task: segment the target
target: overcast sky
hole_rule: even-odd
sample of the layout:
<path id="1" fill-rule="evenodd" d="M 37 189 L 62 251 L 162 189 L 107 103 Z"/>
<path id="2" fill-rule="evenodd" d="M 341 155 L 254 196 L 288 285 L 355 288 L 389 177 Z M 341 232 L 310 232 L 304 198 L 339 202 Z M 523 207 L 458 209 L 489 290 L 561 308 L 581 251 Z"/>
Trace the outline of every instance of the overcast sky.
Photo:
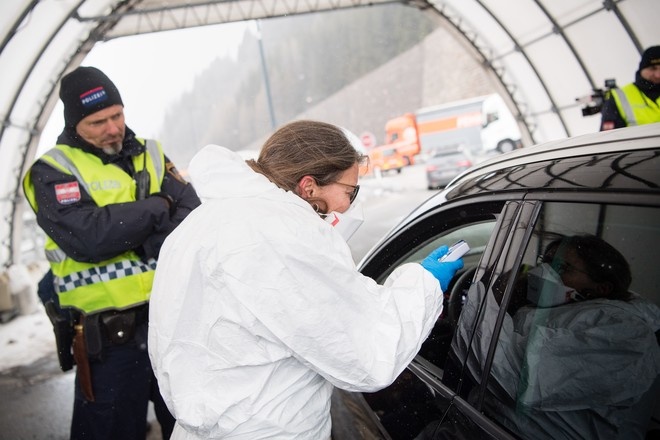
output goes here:
<path id="1" fill-rule="evenodd" d="M 240 43 L 245 29 L 250 26 L 254 29 L 254 24 L 247 22 L 238 22 L 121 38 L 97 44 L 81 64 L 85 66 L 94 66 L 104 71 L 117 86 L 124 102 L 127 124 L 142 137 L 157 137 L 164 114 L 170 104 L 192 86 L 193 79 L 215 59 L 219 57 L 235 56 L 237 47 Z M 57 136 L 63 128 L 62 104 L 59 100 L 40 139 L 38 155 L 53 146 Z"/>

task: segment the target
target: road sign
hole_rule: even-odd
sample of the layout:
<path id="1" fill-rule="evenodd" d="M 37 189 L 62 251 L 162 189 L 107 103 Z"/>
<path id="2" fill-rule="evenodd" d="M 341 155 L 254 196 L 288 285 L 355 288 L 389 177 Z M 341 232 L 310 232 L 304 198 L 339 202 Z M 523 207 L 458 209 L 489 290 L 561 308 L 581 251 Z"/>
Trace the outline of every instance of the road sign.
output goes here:
<path id="1" fill-rule="evenodd" d="M 369 149 L 376 146 L 376 138 L 374 134 L 370 132 L 366 131 L 368 132 L 363 132 L 360 136 L 360 140 L 361 140 L 365 148 Z"/>

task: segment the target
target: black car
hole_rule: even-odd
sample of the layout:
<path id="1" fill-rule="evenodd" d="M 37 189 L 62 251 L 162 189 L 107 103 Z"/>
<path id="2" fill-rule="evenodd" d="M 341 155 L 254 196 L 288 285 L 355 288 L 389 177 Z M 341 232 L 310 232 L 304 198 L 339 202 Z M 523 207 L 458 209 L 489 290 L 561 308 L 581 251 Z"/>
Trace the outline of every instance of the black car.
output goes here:
<path id="1" fill-rule="evenodd" d="M 447 150 L 434 153 L 426 162 L 427 189 L 431 190 L 445 187 L 452 180 L 462 172 L 469 168 L 473 165 L 473 161 L 465 152 L 458 150 Z"/>
<path id="2" fill-rule="evenodd" d="M 660 349 L 658 345 L 660 315 L 660 123 L 561 140 L 499 156 L 466 171 L 441 192 L 426 201 L 393 230 L 360 262 L 361 272 L 382 282 L 396 267 L 407 262 L 418 262 L 437 246 L 466 240 L 471 248 L 445 296 L 445 306 L 440 318 L 415 359 L 390 387 L 375 393 L 339 393 L 335 399 L 346 405 L 362 438 L 409 439 L 631 439 L 658 438 L 660 427 Z"/>

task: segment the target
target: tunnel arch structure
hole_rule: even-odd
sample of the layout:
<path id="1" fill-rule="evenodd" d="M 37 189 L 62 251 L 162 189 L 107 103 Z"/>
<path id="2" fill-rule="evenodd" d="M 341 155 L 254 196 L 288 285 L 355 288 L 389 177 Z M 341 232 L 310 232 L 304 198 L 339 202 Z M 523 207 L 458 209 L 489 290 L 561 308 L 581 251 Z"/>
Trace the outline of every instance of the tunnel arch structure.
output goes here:
<path id="1" fill-rule="evenodd" d="M 641 52 L 648 46 L 660 44 L 660 26 L 656 23 L 660 12 L 660 2 L 655 0 L 369 0 L 7 0 L 0 3 L 0 70 L 3 76 L 0 91 L 0 205 L 3 221 L 0 225 L 0 263 L 7 266 L 21 261 L 21 232 L 24 203 L 20 186 L 21 176 L 34 158 L 40 136 L 56 102 L 59 80 L 66 72 L 78 66 L 97 42 L 134 35 L 201 26 L 351 8 L 366 8 L 388 3 L 400 3 L 432 15 L 456 35 L 467 51 L 488 70 L 522 127 L 525 145 L 597 131 L 598 117 L 583 118 L 576 98 L 590 95 L 593 89 L 602 88 L 605 80 L 611 78 L 622 84 L 632 81 Z"/>

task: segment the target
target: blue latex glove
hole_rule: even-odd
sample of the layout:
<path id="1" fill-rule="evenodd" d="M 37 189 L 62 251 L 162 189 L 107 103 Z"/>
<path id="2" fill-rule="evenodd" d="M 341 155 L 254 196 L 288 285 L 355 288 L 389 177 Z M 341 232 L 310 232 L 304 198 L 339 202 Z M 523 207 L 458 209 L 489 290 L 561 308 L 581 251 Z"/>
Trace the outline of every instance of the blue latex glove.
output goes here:
<path id="1" fill-rule="evenodd" d="M 464 264 L 462 258 L 451 262 L 440 262 L 439 259 L 443 257 L 448 251 L 448 246 L 444 245 L 431 252 L 421 263 L 424 268 L 433 274 L 440 283 L 442 291 L 446 291 L 453 277 L 457 271 L 463 268 Z"/>

